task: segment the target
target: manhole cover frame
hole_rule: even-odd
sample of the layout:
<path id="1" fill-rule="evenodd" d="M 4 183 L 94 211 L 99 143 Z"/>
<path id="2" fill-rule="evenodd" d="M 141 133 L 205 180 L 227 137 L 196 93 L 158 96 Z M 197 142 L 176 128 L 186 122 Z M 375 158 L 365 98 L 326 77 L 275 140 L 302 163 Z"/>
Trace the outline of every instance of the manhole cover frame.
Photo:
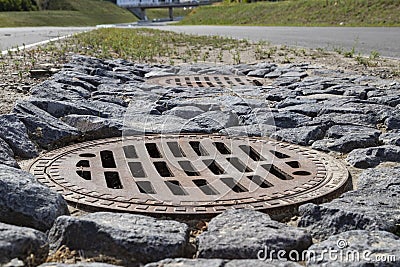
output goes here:
<path id="1" fill-rule="evenodd" d="M 161 135 L 121 137 L 104 139 L 75 144 L 52 151 L 35 160 L 29 167 L 30 172 L 35 175 L 39 182 L 62 194 L 69 204 L 79 208 L 91 210 L 104 210 L 147 214 L 182 215 L 208 215 L 217 214 L 229 209 L 249 208 L 266 212 L 271 215 L 278 215 L 295 210 L 299 206 L 305 203 L 321 203 L 334 199 L 347 190 L 350 183 L 350 175 L 343 163 L 327 154 L 304 147 L 260 137 L 227 137 L 233 140 L 248 142 L 258 142 L 294 152 L 307 158 L 316 165 L 317 174 L 313 182 L 317 186 L 311 186 L 299 193 L 293 192 L 291 194 L 273 197 L 269 196 L 255 198 L 251 201 L 247 200 L 225 201 L 196 205 L 195 200 L 192 205 L 183 206 L 150 199 L 130 199 L 117 197 L 110 195 L 99 194 L 87 188 L 81 188 L 58 174 L 58 168 L 62 162 L 62 158 L 68 158 L 71 153 L 85 153 L 85 149 L 91 149 L 105 145 L 120 144 L 133 140 L 138 141 L 157 139 Z M 215 141 L 228 136 L 199 134 L 167 134 L 161 138 L 174 139 L 184 137 L 198 139 L 210 138 Z"/>

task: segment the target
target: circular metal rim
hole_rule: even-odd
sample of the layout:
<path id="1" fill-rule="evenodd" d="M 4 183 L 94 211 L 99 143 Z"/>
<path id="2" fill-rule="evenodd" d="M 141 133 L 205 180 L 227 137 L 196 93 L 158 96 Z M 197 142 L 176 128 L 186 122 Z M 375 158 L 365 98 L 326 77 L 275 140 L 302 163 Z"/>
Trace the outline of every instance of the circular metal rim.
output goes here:
<path id="1" fill-rule="evenodd" d="M 51 177 L 46 173 L 46 169 L 51 166 L 56 166 L 60 164 L 58 159 L 74 151 L 113 142 L 120 142 L 127 139 L 138 138 L 153 138 L 160 135 L 137 136 L 110 138 L 85 142 L 64 147 L 47 153 L 34 161 L 29 167 L 29 171 L 36 177 L 39 182 L 46 185 L 55 191 L 62 194 L 67 202 L 78 207 L 85 207 L 91 209 L 101 209 L 114 211 L 150 214 L 179 215 L 196 215 L 217 214 L 229 209 L 234 209 L 247 208 L 257 210 L 264 211 L 270 214 L 279 214 L 293 207 L 297 207 L 305 203 L 319 203 L 329 201 L 345 191 L 350 181 L 350 175 L 344 164 L 331 156 L 321 152 L 297 145 L 291 144 L 262 137 L 229 137 L 233 139 L 237 139 L 245 138 L 251 141 L 261 141 L 282 148 L 292 150 L 299 154 L 309 158 L 314 162 L 318 162 L 324 166 L 326 171 L 324 177 L 319 177 L 322 181 L 318 186 L 314 187 L 295 195 L 272 198 L 267 198 L 249 203 L 221 203 L 221 206 L 214 206 L 206 207 L 200 206 L 186 207 L 170 205 L 172 212 L 165 209 L 165 205 L 159 205 L 158 201 L 148 202 L 144 202 L 139 200 L 135 203 L 128 203 L 124 200 L 113 199 L 112 201 L 105 198 L 88 196 L 87 193 L 91 191 L 83 188 L 78 188 L 73 191 L 68 187 L 75 186 L 70 184 L 62 177 L 58 177 L 57 181 Z M 170 134 L 165 136 L 175 138 L 182 136 L 211 137 L 217 137 L 221 135 L 191 134 Z M 314 198 L 310 200 L 309 197 L 305 200 L 301 197 L 305 194 L 313 193 Z M 210 208 L 214 209 L 210 212 Z"/>

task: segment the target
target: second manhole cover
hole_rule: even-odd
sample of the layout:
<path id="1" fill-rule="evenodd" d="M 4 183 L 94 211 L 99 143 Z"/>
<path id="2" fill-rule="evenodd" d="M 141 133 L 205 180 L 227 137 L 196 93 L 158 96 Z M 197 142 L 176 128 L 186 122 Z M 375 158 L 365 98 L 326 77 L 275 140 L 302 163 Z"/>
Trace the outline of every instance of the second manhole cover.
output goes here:
<path id="1" fill-rule="evenodd" d="M 156 78 L 149 79 L 148 82 L 154 84 L 158 84 L 166 86 L 173 86 L 196 87 L 222 87 L 245 86 L 259 86 L 264 85 L 265 79 L 243 76 L 219 75 L 197 75 L 195 76 L 167 76 Z"/>
<path id="2" fill-rule="evenodd" d="M 182 214 L 215 214 L 231 208 L 249 208 L 279 213 L 292 206 L 311 201 L 317 202 L 333 198 L 344 190 L 349 177 L 346 168 L 336 160 L 325 154 L 298 146 L 259 138 L 246 138 L 209 135 L 158 135 L 108 139 L 83 143 L 63 148 L 40 158 L 32 165 L 30 171 L 43 183 L 63 194 L 67 201 L 81 205 L 104 209 L 145 213 Z"/>

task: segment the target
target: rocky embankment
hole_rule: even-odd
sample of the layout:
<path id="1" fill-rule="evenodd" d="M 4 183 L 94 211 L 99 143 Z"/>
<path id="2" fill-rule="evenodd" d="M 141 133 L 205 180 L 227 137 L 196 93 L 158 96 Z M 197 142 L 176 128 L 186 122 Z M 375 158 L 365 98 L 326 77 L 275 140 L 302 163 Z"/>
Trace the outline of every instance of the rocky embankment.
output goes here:
<path id="1" fill-rule="evenodd" d="M 68 266 L 62 263 L 43 263 L 48 255 L 65 246 L 78 251 L 83 258 L 108 257 L 123 265 L 132 266 L 300 266 L 295 262 L 278 260 L 277 250 L 287 254 L 278 256 L 288 259 L 307 250 L 315 253 L 303 258 L 296 258 L 310 266 L 379 266 L 400 266 L 400 168 L 395 166 L 382 168 L 379 164 L 386 162 L 400 162 L 400 86 L 398 82 L 340 72 L 306 64 L 296 65 L 281 65 L 269 64 L 222 66 L 208 65 L 154 66 L 132 63 L 120 60 L 107 61 L 77 56 L 52 78 L 30 89 L 30 96 L 17 102 L 12 113 L 0 117 L 0 264 L 6 266 Z M 268 137 L 314 148 L 344 158 L 349 165 L 366 170 L 360 176 L 354 190 L 346 193 L 331 202 L 319 205 L 307 204 L 299 208 L 300 219 L 296 227 L 272 220 L 268 215 L 253 210 L 231 210 L 218 215 L 209 222 L 208 229 L 196 237 L 195 243 L 190 242 L 190 229 L 187 223 L 138 215 L 104 212 L 96 212 L 77 217 L 69 215 L 68 207 L 62 196 L 37 182 L 34 176 L 20 169 L 16 159 L 36 158 L 40 152 L 80 141 L 132 134 L 155 133 L 161 132 L 212 133 Z M 247 76 L 253 85 L 220 88 L 192 87 L 176 85 L 161 85 L 147 80 L 168 75 Z M 351 253 L 369 251 L 368 258 L 350 261 L 346 258 L 333 259 L 326 254 L 326 249 Z M 112 266 L 104 263 L 80 263 L 72 266 Z M 272 253 L 273 262 L 256 258 L 265 256 L 267 250 Z M 380 256 L 396 256 L 379 263 Z"/>

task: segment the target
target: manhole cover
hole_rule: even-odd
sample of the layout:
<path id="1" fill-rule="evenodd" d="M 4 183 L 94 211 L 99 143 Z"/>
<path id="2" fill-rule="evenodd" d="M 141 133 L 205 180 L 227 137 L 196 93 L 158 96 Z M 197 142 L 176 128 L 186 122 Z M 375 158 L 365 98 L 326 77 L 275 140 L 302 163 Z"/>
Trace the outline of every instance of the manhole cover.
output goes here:
<path id="1" fill-rule="evenodd" d="M 33 163 L 30 170 L 40 181 L 64 195 L 67 201 L 80 205 L 122 211 L 146 213 L 181 214 L 215 214 L 233 208 L 250 208 L 266 211 L 273 214 L 284 212 L 285 208 L 291 208 L 305 202 L 319 202 L 331 199 L 343 192 L 349 176 L 345 167 L 332 157 L 322 153 L 298 146 L 261 138 L 233 137 L 210 135 L 159 135 L 157 136 L 137 136 L 100 140 L 83 143 L 59 149 L 40 158 Z"/>
<path id="2" fill-rule="evenodd" d="M 174 86 L 197 87 L 225 87 L 242 86 L 246 85 L 251 86 L 260 86 L 265 84 L 264 79 L 242 76 L 218 75 L 209 76 L 201 75 L 195 76 L 167 76 L 156 78 L 149 79 L 148 82 L 154 84 L 158 84 L 166 86 Z"/>

